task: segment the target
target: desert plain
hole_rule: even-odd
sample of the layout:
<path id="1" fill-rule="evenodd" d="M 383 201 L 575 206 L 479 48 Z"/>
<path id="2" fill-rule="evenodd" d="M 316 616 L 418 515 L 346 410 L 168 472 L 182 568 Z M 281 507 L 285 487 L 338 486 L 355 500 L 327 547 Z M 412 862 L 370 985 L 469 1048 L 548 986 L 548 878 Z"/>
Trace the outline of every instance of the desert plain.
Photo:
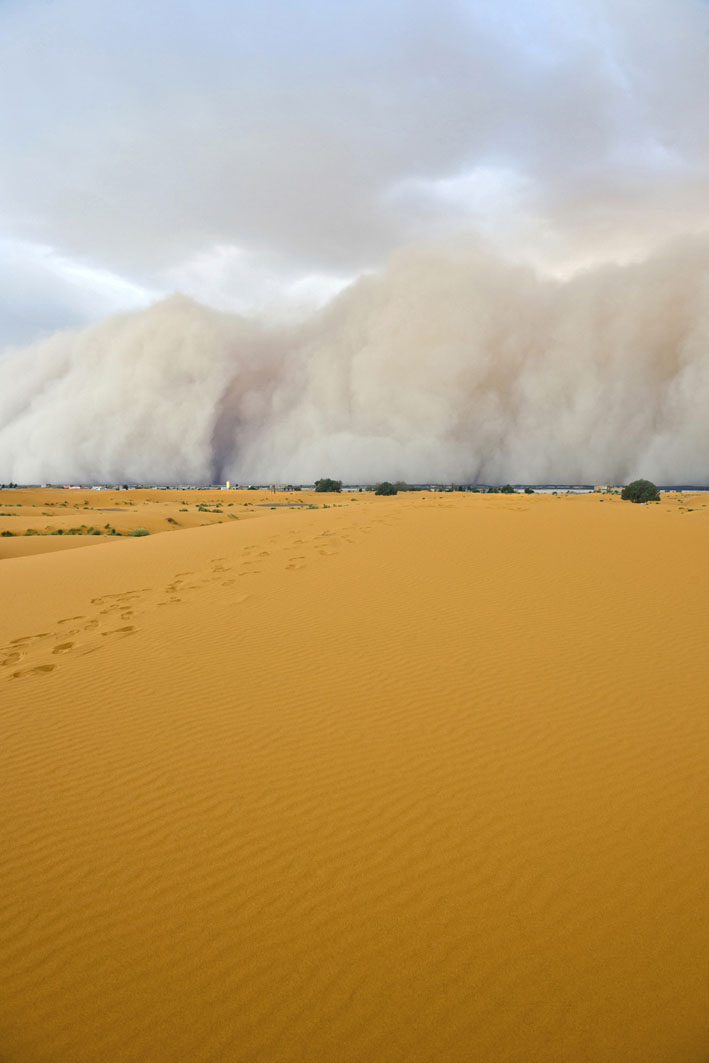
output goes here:
<path id="1" fill-rule="evenodd" d="M 0 561 L 0 818 L 0 1059 L 5 1063 L 390 1063 L 576 1063 L 705 1063 L 709 1056 L 709 684 L 705 662 L 709 640 L 709 508 L 706 495 L 664 494 L 660 503 L 636 506 L 607 495 L 352 494 L 34 490 L 0 492 Z"/>

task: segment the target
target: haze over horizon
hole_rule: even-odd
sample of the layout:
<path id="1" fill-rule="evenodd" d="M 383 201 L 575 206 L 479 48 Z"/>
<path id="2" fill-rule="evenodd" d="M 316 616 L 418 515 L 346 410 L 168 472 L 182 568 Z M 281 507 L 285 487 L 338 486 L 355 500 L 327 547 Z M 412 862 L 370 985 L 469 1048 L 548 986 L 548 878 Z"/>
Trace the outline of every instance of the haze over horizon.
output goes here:
<path id="1" fill-rule="evenodd" d="M 4 148 L 0 174 L 0 480 L 210 480 L 221 477 L 306 481 L 325 474 L 351 479 L 589 481 L 648 475 L 660 481 L 707 483 L 709 368 L 709 5 L 699 0 L 502 2 L 339 4 L 124 4 L 119 8 L 85 0 L 12 0 L 0 7 L 0 125 Z"/>

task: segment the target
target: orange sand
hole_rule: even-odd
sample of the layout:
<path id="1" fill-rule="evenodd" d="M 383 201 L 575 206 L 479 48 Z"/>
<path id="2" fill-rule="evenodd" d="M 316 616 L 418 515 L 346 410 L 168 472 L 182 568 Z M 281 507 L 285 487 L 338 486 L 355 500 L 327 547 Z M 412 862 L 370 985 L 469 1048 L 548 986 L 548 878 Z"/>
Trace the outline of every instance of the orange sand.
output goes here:
<path id="1" fill-rule="evenodd" d="M 709 1050 L 709 782 L 709 700 L 705 663 L 709 632 L 708 508 L 701 497 L 636 507 L 612 497 L 414 495 L 342 497 L 328 510 L 260 509 L 256 518 L 1 561 L 0 1059 L 9 1063 L 348 1063 L 414 1061 L 437 1063 L 701 1063 Z"/>
<path id="2" fill-rule="evenodd" d="M 10 536 L 0 536 L 0 559 L 116 540 L 111 531 L 123 536 L 138 528 L 144 528 L 152 534 L 249 518 L 274 503 L 296 505 L 301 501 L 307 504 L 322 497 L 312 492 L 274 494 L 270 491 L 170 490 L 131 489 L 126 491 L 79 489 L 8 489 L 0 491 L 0 532 Z"/>

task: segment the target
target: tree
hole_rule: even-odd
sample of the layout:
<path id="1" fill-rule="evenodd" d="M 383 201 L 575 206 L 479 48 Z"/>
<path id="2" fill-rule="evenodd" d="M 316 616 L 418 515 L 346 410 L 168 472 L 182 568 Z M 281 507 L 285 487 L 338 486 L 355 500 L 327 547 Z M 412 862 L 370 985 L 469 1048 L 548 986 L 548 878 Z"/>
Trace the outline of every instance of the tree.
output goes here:
<path id="1" fill-rule="evenodd" d="M 395 495 L 399 492 L 397 486 L 385 480 L 384 482 L 377 484 L 374 491 L 375 495 Z"/>
<path id="2" fill-rule="evenodd" d="M 636 503 L 643 503 L 651 501 L 660 501 L 660 496 L 659 491 L 655 484 L 645 479 L 638 479 L 630 483 L 624 487 L 621 493 L 621 498 Z"/>
<path id="3" fill-rule="evenodd" d="M 500 488 L 500 493 L 510 494 L 515 492 L 514 488 L 508 483 Z"/>
<path id="4" fill-rule="evenodd" d="M 315 481 L 315 491 L 322 493 L 340 493 L 342 489 L 342 481 L 328 478 L 324 478 Z"/>

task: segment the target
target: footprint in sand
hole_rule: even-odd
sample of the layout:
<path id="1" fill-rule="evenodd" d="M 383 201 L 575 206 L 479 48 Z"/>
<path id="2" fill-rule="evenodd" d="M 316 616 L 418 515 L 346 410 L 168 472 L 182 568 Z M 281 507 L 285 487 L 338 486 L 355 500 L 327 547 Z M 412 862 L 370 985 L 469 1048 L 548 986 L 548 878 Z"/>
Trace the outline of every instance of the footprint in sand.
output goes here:
<path id="1" fill-rule="evenodd" d="M 58 620 L 58 624 L 65 624 L 69 622 L 78 620 L 85 619 L 85 615 L 78 615 Z"/>
<path id="2" fill-rule="evenodd" d="M 56 665 L 52 664 L 45 664 L 22 670 L 12 673 L 12 678 L 19 678 L 33 674 L 40 675 L 49 673 L 56 669 Z"/>
<path id="3" fill-rule="evenodd" d="M 73 642 L 72 641 L 61 643 L 55 646 L 52 652 L 54 654 L 62 654 L 67 652 L 71 650 L 74 646 Z"/>
<path id="4" fill-rule="evenodd" d="M 234 579 L 229 579 L 227 580 L 222 582 L 222 587 L 227 587 L 232 585 L 236 582 L 235 581 Z"/>
<path id="5" fill-rule="evenodd" d="M 20 659 L 21 661 L 25 655 L 19 651 L 12 652 L 2 660 L 2 667 L 7 667 L 19 663 Z"/>
<path id="6" fill-rule="evenodd" d="M 129 625 L 110 631 L 102 632 L 102 637 L 105 637 L 116 634 L 120 634 L 127 635 L 132 633 L 136 630 L 133 625 Z"/>

